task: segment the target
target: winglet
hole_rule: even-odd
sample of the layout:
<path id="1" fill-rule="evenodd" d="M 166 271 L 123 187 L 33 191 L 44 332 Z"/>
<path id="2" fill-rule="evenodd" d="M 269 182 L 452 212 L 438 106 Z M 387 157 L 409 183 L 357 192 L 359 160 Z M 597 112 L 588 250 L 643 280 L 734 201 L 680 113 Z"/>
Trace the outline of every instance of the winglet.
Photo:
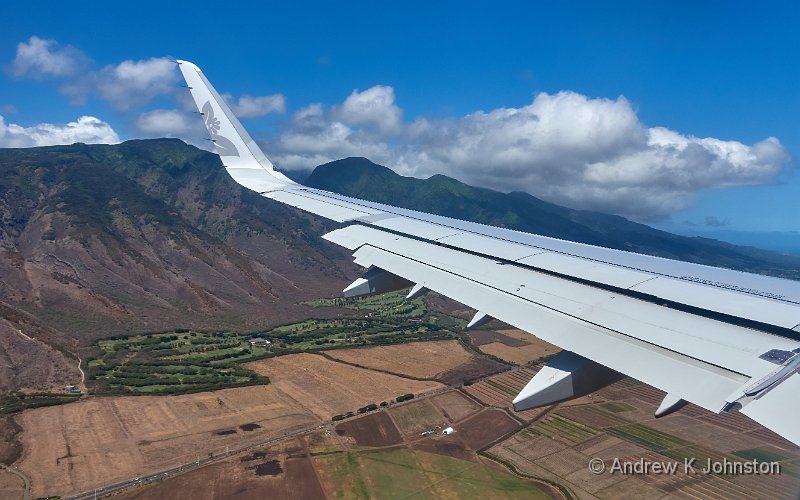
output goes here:
<path id="1" fill-rule="evenodd" d="M 229 107 L 196 65 L 187 61 L 177 60 L 181 72 L 207 128 L 216 150 L 228 172 L 236 182 L 259 193 L 271 191 L 296 184 L 280 172 L 275 171 L 274 167 L 235 116 Z"/>

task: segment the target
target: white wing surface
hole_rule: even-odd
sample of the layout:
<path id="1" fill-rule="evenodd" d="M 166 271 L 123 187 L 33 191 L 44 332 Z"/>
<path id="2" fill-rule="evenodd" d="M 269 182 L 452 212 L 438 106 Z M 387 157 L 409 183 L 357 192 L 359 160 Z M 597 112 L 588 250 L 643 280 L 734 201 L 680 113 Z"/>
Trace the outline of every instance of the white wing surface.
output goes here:
<path id="1" fill-rule="evenodd" d="M 412 295 L 431 289 L 478 310 L 473 324 L 494 317 L 569 351 L 540 372 L 514 401 L 518 409 L 541 405 L 590 391 L 624 374 L 668 392 L 656 415 L 668 414 L 689 401 L 716 413 L 736 408 L 796 444 L 800 444 L 800 392 L 800 282 L 791 281 L 592 246 L 458 220 L 365 201 L 303 186 L 286 178 L 273 167 L 196 65 L 183 61 L 177 61 L 223 163 L 236 182 L 267 197 L 347 225 L 323 237 L 353 251 L 356 262 L 369 271 L 344 291 L 346 295 L 381 292 L 415 285 Z"/>

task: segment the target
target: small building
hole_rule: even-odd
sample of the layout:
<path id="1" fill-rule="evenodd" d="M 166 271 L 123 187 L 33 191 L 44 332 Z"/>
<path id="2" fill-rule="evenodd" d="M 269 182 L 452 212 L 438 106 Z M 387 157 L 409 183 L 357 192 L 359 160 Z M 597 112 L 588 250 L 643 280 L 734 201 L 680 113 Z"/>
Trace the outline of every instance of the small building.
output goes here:
<path id="1" fill-rule="evenodd" d="M 251 346 L 259 347 L 263 347 L 271 344 L 271 341 L 258 337 L 260 338 L 254 338 L 248 341 Z"/>
<path id="2" fill-rule="evenodd" d="M 452 434 L 456 432 L 454 428 L 452 427 L 446 427 L 442 432 L 443 435 L 448 435 Z"/>

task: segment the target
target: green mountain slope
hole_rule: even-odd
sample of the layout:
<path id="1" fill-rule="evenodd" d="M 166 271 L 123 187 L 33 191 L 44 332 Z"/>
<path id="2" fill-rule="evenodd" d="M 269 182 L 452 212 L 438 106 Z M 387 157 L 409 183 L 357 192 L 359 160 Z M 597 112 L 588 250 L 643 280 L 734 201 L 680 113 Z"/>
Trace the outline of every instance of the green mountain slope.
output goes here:
<path id="1" fill-rule="evenodd" d="M 449 177 L 436 175 L 425 180 L 400 176 L 388 168 L 375 164 L 364 158 L 345 158 L 316 167 L 305 183 L 310 186 L 368 200 L 421 211 L 595 245 L 699 263 L 800 280 L 800 258 L 752 248 L 733 245 L 705 238 L 679 236 L 636 223 L 618 216 L 570 209 L 546 202 L 525 193 L 514 192 L 507 194 L 470 186 Z"/>

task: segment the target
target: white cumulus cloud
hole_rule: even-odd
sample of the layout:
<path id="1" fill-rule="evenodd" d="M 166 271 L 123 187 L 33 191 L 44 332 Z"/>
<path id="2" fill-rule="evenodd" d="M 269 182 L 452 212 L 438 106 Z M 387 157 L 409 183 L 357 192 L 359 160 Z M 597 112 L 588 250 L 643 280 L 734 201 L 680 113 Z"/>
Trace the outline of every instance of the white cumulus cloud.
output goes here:
<path id="1" fill-rule="evenodd" d="M 362 92 L 355 90 L 349 95 L 341 105 L 334 108 L 332 115 L 339 121 L 347 125 L 361 125 L 374 126 L 384 133 L 392 133 L 398 131 L 402 124 L 402 111 L 395 103 L 394 89 L 389 86 L 376 85 Z"/>
<path id="2" fill-rule="evenodd" d="M 167 58 L 162 57 L 137 61 L 127 60 L 115 65 L 111 65 L 104 68 L 98 73 L 97 88 L 101 97 L 120 109 L 128 109 L 133 106 L 148 102 L 158 95 L 170 94 L 176 92 L 179 80 L 175 62 Z"/>
<path id="3" fill-rule="evenodd" d="M 196 115 L 192 116 L 187 112 L 173 109 L 169 110 L 161 109 L 158 109 L 143 113 L 136 119 L 134 124 L 139 131 L 150 136 L 159 136 L 180 137 L 197 131 L 200 127 L 201 121 Z"/>
<path id="4" fill-rule="evenodd" d="M 47 77 L 65 78 L 73 76 L 88 63 L 88 58 L 79 50 L 71 46 L 61 47 L 56 40 L 46 40 L 32 35 L 27 42 L 22 42 L 18 44 L 15 58 L 8 67 L 9 72 L 16 78 L 26 78 L 41 79 Z"/>
<path id="5" fill-rule="evenodd" d="M 234 99 L 232 95 L 226 93 L 222 96 L 228 103 L 236 116 L 241 119 L 261 117 L 271 113 L 284 113 L 286 110 L 286 99 L 284 95 L 280 94 L 276 94 L 265 96 L 255 96 L 243 95 L 239 97 L 238 101 Z"/>
<path id="6" fill-rule="evenodd" d="M 181 139 L 204 149 L 211 150 L 211 143 L 208 139 L 208 135 L 199 114 L 177 109 L 157 109 L 140 114 L 134 121 L 133 124 L 140 137 L 172 137 Z"/>
<path id="7" fill-rule="evenodd" d="M 69 97 L 74 104 L 82 104 L 89 95 L 95 95 L 111 104 L 116 109 L 127 110 L 141 106 L 160 96 L 175 96 L 179 91 L 179 77 L 174 60 L 164 57 L 136 61 L 127 60 L 118 64 L 108 65 L 101 69 L 68 81 L 61 86 L 61 92 Z"/>
<path id="8" fill-rule="evenodd" d="M 97 118 L 89 116 L 82 116 L 75 121 L 64 124 L 58 124 L 42 123 L 28 127 L 24 127 L 13 123 L 6 124 L 4 118 L 0 115 L 0 147 L 26 147 L 71 144 L 78 142 L 87 143 L 97 143 L 112 144 L 120 142 L 119 136 L 109 124 Z"/>
<path id="9" fill-rule="evenodd" d="M 341 104 L 327 108 L 317 103 L 297 111 L 276 140 L 265 146 L 283 168 L 310 168 L 318 164 L 347 156 L 365 156 L 405 174 L 423 178 L 441 172 L 468 183 L 506 192 L 521 191 L 570 207 L 616 213 L 640 220 L 656 220 L 688 206 L 700 190 L 774 183 L 791 158 L 779 140 L 772 136 L 752 145 L 712 138 L 700 138 L 663 128 L 643 125 L 630 103 L 623 96 L 616 99 L 592 98 L 571 91 L 538 94 L 529 105 L 475 112 L 462 117 L 435 120 L 419 119 L 406 124 L 391 87 L 377 86 L 362 92 L 354 92 Z"/>

